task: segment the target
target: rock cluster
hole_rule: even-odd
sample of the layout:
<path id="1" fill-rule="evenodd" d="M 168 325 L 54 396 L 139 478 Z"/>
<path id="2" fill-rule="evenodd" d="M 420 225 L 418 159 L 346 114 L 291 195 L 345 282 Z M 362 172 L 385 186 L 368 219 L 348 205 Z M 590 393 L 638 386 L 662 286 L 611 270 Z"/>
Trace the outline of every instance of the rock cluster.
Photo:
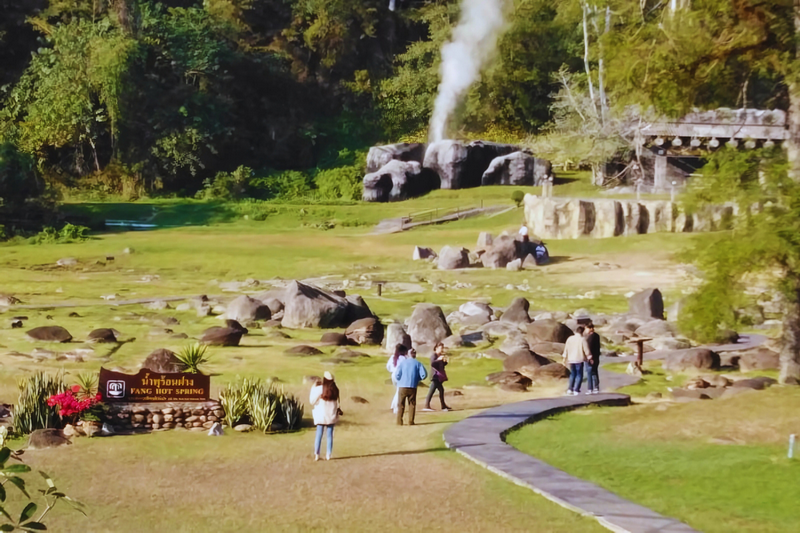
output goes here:
<path id="1" fill-rule="evenodd" d="M 682 211 L 679 204 L 668 201 L 648 201 L 601 199 L 584 200 L 575 198 L 552 198 L 526 194 L 524 201 L 525 220 L 532 233 L 542 239 L 574 239 L 584 237 L 604 238 L 616 236 L 663 232 L 700 232 L 724 229 L 735 214 L 733 205 L 724 205 L 709 207 L 690 214 Z"/>
<path id="2" fill-rule="evenodd" d="M 491 184 L 514 185 L 539 185 L 544 178 L 552 173 L 550 162 L 522 151 L 517 146 L 480 141 L 466 142 L 451 140 L 443 140 L 430 145 L 405 143 L 371 147 L 367 157 L 367 173 L 363 180 L 363 200 L 381 202 L 402 200 L 437 189 L 459 189 Z"/>
<path id="3" fill-rule="evenodd" d="M 187 429 L 198 431 L 208 430 L 217 422 L 222 422 L 225 413 L 218 401 L 209 401 L 207 402 L 179 402 L 158 404 L 154 403 L 128 404 L 111 404 L 106 420 L 117 432 L 141 430 L 154 430 Z"/>

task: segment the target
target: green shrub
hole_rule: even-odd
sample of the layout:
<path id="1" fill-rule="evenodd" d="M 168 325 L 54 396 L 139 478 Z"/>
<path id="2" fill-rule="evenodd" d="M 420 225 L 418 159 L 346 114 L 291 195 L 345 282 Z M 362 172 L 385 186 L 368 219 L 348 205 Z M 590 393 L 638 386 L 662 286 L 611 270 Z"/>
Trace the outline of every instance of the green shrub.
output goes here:
<path id="1" fill-rule="evenodd" d="M 519 190 L 516 190 L 512 192 L 511 197 L 512 200 L 516 205 L 519 208 L 524 200 L 525 193 L 524 192 Z"/>
<path id="2" fill-rule="evenodd" d="M 17 434 L 28 434 L 37 429 L 54 428 L 61 426 L 61 419 L 56 408 L 49 406 L 47 402 L 50 396 L 64 392 L 67 388 L 61 373 L 52 376 L 41 371 L 22 379 L 18 383 L 19 393 L 18 402 L 14 405 L 12 423 Z"/>
<path id="3" fill-rule="evenodd" d="M 271 199 L 294 200 L 306 198 L 313 195 L 313 180 L 305 173 L 298 171 L 286 171 L 277 173 L 264 177 L 251 180 L 251 196 L 262 199 Z"/>
<path id="4" fill-rule="evenodd" d="M 233 427 L 238 424 L 248 423 L 265 433 L 273 430 L 278 426 L 285 430 L 295 430 L 301 425 L 304 409 L 303 405 L 294 395 L 286 393 L 283 389 L 259 379 L 243 378 L 238 378 L 235 382 L 227 384 L 219 396 L 222 407 L 225 412 L 224 420 L 228 426 Z"/>
<path id="5" fill-rule="evenodd" d="M 214 178 L 206 179 L 203 183 L 203 188 L 196 195 L 197 198 L 229 201 L 243 198 L 248 192 L 254 172 L 249 167 L 241 166 L 231 173 L 221 172 L 217 173 Z"/>
<path id="6" fill-rule="evenodd" d="M 84 226 L 79 226 L 68 223 L 62 227 L 60 231 L 52 227 L 45 227 L 36 235 L 27 240 L 31 244 L 60 244 L 84 241 L 89 239 L 88 233 L 90 229 Z"/>

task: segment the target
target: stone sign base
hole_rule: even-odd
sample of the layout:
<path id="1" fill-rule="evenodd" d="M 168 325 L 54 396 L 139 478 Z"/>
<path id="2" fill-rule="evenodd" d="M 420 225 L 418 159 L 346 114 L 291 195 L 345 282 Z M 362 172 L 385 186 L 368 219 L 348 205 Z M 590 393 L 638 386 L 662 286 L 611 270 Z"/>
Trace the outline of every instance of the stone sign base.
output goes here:
<path id="1" fill-rule="evenodd" d="M 211 400 L 202 402 L 163 402 L 141 403 L 120 403 L 110 404 L 106 421 L 118 432 L 154 430 L 187 429 L 198 431 L 208 430 L 216 422 L 222 423 L 224 416 L 224 411 L 218 401 Z"/>

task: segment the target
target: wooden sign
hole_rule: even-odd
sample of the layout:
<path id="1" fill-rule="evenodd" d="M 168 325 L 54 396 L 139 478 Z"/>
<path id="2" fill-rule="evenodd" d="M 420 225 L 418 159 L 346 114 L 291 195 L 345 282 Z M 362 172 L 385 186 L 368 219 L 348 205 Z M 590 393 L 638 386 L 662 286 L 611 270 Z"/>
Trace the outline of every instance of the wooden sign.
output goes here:
<path id="1" fill-rule="evenodd" d="M 160 373 L 145 369 L 140 370 L 137 375 L 129 375 L 101 368 L 99 376 L 99 389 L 104 402 L 159 402 L 182 401 L 208 401 L 210 396 L 210 377 L 202 374 L 180 373 Z"/>

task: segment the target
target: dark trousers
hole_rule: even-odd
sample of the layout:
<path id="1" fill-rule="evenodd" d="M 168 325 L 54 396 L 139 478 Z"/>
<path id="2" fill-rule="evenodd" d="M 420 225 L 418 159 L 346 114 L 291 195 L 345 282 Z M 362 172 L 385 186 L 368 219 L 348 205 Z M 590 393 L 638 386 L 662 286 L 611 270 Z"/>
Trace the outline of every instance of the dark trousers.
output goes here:
<path id="1" fill-rule="evenodd" d="M 570 363 L 569 391 L 580 392 L 582 382 L 583 378 L 583 371 L 584 363 Z"/>
<path id="2" fill-rule="evenodd" d="M 408 425 L 414 425 L 416 404 L 416 399 L 417 389 L 415 388 L 400 387 L 399 390 L 397 410 L 397 425 L 403 425 L 403 417 L 405 410 L 406 399 L 408 402 Z"/>
<path id="3" fill-rule="evenodd" d="M 446 407 L 444 396 L 444 388 L 442 383 L 436 379 L 432 378 L 429 390 L 426 399 L 425 407 L 429 409 L 431 408 L 431 401 L 436 390 L 440 391 L 439 392 L 439 396 L 442 410 Z"/>
<path id="4" fill-rule="evenodd" d="M 584 363 L 584 370 L 587 376 L 588 382 L 588 389 L 591 391 L 599 391 L 599 358 L 595 358 L 593 363 L 588 362 Z"/>

